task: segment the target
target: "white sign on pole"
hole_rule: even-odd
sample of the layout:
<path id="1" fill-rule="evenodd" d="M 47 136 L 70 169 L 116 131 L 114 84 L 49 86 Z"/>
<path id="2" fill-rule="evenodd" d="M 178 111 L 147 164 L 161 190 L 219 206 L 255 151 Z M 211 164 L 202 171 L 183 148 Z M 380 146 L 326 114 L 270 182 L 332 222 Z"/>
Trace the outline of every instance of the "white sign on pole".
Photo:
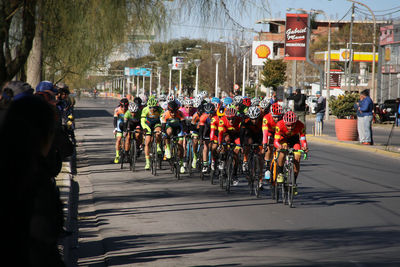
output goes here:
<path id="1" fill-rule="evenodd" d="M 262 66 L 267 59 L 273 59 L 273 42 L 271 41 L 253 41 L 252 48 L 252 65 L 255 66 Z"/>
<path id="2" fill-rule="evenodd" d="M 184 63 L 184 57 L 175 56 L 171 59 L 173 59 L 172 66 L 173 64 L 172 69 L 174 70 L 178 70 L 182 68 L 182 64 Z"/>

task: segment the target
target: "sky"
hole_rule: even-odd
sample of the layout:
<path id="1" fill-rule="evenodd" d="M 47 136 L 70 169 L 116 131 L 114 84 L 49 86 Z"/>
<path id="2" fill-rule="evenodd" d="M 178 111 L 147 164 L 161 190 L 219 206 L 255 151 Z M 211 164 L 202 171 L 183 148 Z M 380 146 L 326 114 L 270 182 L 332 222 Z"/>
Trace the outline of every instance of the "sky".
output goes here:
<path id="1" fill-rule="evenodd" d="M 228 25 L 224 22 L 210 22 L 203 24 L 196 19 L 190 16 L 181 16 L 179 21 L 173 22 L 169 30 L 157 38 L 160 41 L 166 41 L 170 39 L 189 38 L 196 39 L 196 38 L 214 41 L 228 41 L 234 39 L 242 39 L 242 35 L 247 41 L 251 41 L 256 33 L 252 32 L 251 29 L 258 31 L 268 31 L 268 25 L 263 25 L 255 24 L 256 21 L 265 18 L 284 18 L 286 13 L 296 13 L 296 11 L 287 11 L 287 8 L 296 8 L 322 10 L 333 20 L 350 20 L 350 10 L 352 3 L 346 0 L 246 0 L 246 7 L 240 9 L 234 8 L 239 0 L 226 0 L 230 5 L 228 7 L 232 17 L 237 23 L 246 28 L 246 31 L 242 32 L 238 30 L 239 28 L 232 25 Z M 377 20 L 388 19 L 396 19 L 400 20 L 400 0 L 356 0 L 369 6 L 375 14 Z M 369 13 L 366 8 L 356 4 L 355 19 L 365 19 Z M 324 15 L 320 15 L 317 19 L 325 19 Z"/>

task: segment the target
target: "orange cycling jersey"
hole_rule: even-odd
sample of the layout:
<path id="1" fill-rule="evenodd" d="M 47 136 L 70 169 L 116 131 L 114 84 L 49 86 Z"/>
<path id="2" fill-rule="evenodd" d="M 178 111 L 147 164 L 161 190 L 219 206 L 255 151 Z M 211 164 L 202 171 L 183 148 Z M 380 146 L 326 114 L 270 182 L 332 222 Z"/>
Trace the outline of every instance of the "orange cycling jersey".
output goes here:
<path id="1" fill-rule="evenodd" d="M 275 134 L 274 145 L 277 149 L 278 148 L 284 143 L 289 141 L 288 140 L 295 137 L 299 137 L 300 141 L 301 147 L 307 147 L 306 137 L 306 133 L 304 125 L 301 121 L 297 121 L 295 124 L 294 128 L 289 132 L 283 120 L 282 120 L 277 123 Z"/>
<path id="2" fill-rule="evenodd" d="M 169 110 L 165 112 L 162 118 L 162 123 L 166 123 L 171 120 L 172 121 L 180 121 L 184 120 L 184 118 L 183 113 L 179 110 L 175 112 L 175 116 L 173 118 L 170 111 Z"/>
<path id="3" fill-rule="evenodd" d="M 218 143 L 221 143 L 224 135 L 226 133 L 230 134 L 239 135 L 240 131 L 241 123 L 241 118 L 237 117 L 236 116 L 232 124 L 225 116 L 219 119 L 218 132 Z M 235 139 L 235 143 L 237 143 L 236 141 Z"/>
<path id="4" fill-rule="evenodd" d="M 273 138 L 274 136 L 277 124 L 274 120 L 271 113 L 270 113 L 266 115 L 265 115 L 263 119 L 262 127 L 263 135 L 263 144 L 269 143 L 268 142 L 268 137 L 272 137 Z"/>

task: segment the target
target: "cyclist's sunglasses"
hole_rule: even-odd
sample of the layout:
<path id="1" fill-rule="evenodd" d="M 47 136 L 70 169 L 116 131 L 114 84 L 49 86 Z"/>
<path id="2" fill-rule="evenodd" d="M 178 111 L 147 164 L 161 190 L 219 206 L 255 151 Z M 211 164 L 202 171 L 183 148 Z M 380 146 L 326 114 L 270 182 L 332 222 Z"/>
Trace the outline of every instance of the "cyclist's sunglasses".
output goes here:
<path id="1" fill-rule="evenodd" d="M 227 120 L 232 121 L 236 120 L 235 119 L 235 117 L 227 117 Z"/>
<path id="2" fill-rule="evenodd" d="M 285 126 L 290 128 L 294 127 L 295 123 L 289 123 L 284 125 L 287 125 Z"/>
<path id="3" fill-rule="evenodd" d="M 151 106 L 148 108 L 152 109 L 156 109 L 158 107 L 156 106 Z"/>

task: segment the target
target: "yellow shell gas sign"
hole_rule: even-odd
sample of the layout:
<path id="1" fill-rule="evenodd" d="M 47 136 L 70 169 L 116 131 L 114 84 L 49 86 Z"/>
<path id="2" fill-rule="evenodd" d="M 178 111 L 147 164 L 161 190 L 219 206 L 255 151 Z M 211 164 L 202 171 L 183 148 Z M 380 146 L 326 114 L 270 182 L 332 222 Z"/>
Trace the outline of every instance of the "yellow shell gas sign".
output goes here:
<path id="1" fill-rule="evenodd" d="M 265 61 L 269 58 L 272 59 L 273 57 L 273 42 L 271 41 L 253 41 L 252 48 L 252 65 L 263 65 Z"/>

